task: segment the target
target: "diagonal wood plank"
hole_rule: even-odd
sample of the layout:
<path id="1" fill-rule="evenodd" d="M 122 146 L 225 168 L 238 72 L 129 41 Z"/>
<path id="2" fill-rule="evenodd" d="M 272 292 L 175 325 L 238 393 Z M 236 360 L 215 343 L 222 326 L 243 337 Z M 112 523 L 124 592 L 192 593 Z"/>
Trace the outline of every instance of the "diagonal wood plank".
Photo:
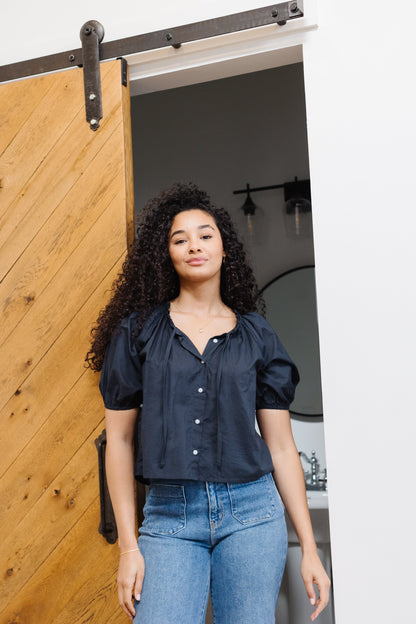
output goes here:
<path id="1" fill-rule="evenodd" d="M 131 242 L 133 230 L 133 206 L 129 90 L 121 85 L 121 61 L 112 61 L 102 66 L 104 120 L 98 132 L 92 133 L 85 121 L 81 70 L 76 69 L 0 87 L 0 118 L 6 125 L 0 139 L 0 236 L 1 240 L 0 273 L 5 277 L 0 285 L 0 307 L 7 325 L 0 348 L 0 468 L 1 522 L 6 528 L 0 547 L 0 559 L 3 565 L 3 581 L 0 596 L 0 620 L 9 623 L 52 622 L 117 622 L 122 620 L 114 590 L 117 551 L 98 535 L 99 513 L 97 455 L 94 440 L 103 428 L 103 409 L 97 386 L 98 376 L 84 369 L 83 362 L 89 342 L 89 330 L 105 300 L 126 249 L 126 231 Z M 30 102 L 20 101 L 24 92 Z M 38 599 L 46 594 L 49 600 Z"/>
<path id="2" fill-rule="evenodd" d="M 114 265 L 125 245 L 125 230 L 124 215 L 120 215 L 118 208 L 120 202 L 118 197 L 104 212 L 52 280 L 41 298 L 37 300 L 21 322 L 9 336 L 0 348 L 0 361 L 10 363 L 3 375 L 3 382 L 0 391 L 0 404 L 2 408 L 23 382 L 33 367 L 43 356 L 83 304 L 86 292 L 91 292 L 99 281 L 103 279 L 108 267 Z M 105 244 L 99 245 L 98 241 L 106 240 Z"/>
<path id="3" fill-rule="evenodd" d="M 16 196 L 24 191 L 24 186 L 34 173 L 45 156 L 59 139 L 67 126 L 81 108 L 78 95 L 83 82 L 79 79 L 79 72 L 75 69 L 61 75 L 58 80 L 52 76 L 48 76 L 50 86 L 43 95 L 39 103 L 2 154 L 0 162 L 0 175 L 3 181 L 2 196 L 2 207 L 0 221 L 1 231 L 5 227 L 6 219 L 10 217 L 10 207 Z M 9 85 L 0 85 L 1 91 L 8 89 Z"/>
<path id="4" fill-rule="evenodd" d="M 97 623 L 101 623 L 126 624 L 126 617 L 118 603 L 117 594 L 117 573 L 118 553 L 117 551 L 111 561 L 114 565 L 114 570 L 109 579 L 104 580 L 98 579 L 92 580 L 88 578 L 79 591 L 76 596 L 76 600 L 69 601 L 59 615 L 55 615 L 54 624 L 67 624 L 69 621 L 72 624 L 82 624 L 86 622 Z M 97 580 L 101 580 L 102 586 L 98 584 Z"/>
<path id="5" fill-rule="evenodd" d="M 82 69 L 76 68 L 64 72 L 43 76 L 44 82 L 37 87 L 42 90 L 43 96 L 2 154 L 0 160 L 0 178 L 4 181 L 1 194 L 0 231 L 4 228 L 8 219 L 14 220 L 14 216 L 11 212 L 11 207 L 15 199 L 20 195 L 25 195 L 27 191 L 27 184 L 54 146 L 61 141 L 65 131 L 77 115 L 83 114 L 84 103 L 83 98 L 83 78 Z M 9 90 L 13 91 L 14 84 L 0 85 L 0 98 L 7 100 Z M 103 77 L 111 68 L 111 62 L 103 64 Z M 92 139 L 87 133 L 88 127 L 85 123 L 86 127 L 84 136 L 87 141 Z M 23 211 L 19 211 L 19 220 L 23 215 Z M 27 81 L 37 81 L 39 78 L 32 78 Z"/>
<path id="6" fill-rule="evenodd" d="M 0 499 L 2 503 L 0 510 L 0 526 L 18 526 L 57 476 L 90 435 L 92 431 L 103 416 L 96 376 L 91 371 L 84 371 L 80 378 L 42 425 L 5 473 L 0 482 Z M 38 449 L 42 449 L 41 455 Z"/>
<path id="7" fill-rule="evenodd" d="M 70 532 L 65 535 L 44 564 L 40 565 L 22 588 L 13 595 L 11 601 L 0 614 L 1 622 L 20 622 L 50 624 L 84 622 L 107 622 L 107 615 L 111 616 L 119 610 L 115 588 L 115 577 L 118 559 L 118 549 L 116 545 L 109 545 L 97 532 L 97 519 L 99 512 L 99 499 L 95 496 L 93 501 L 76 523 Z M 47 600 L 39 600 L 39 596 L 46 596 Z M 125 616 L 119 619 L 120 624 L 125 620 Z M 13 573 L 8 579 L 12 579 Z"/>
<path id="8" fill-rule="evenodd" d="M 2 590 L 2 604 L 7 605 L 55 550 L 64 538 L 75 526 L 99 491 L 97 463 L 97 454 L 94 441 L 102 431 L 103 423 L 100 423 L 86 441 L 45 491 L 41 498 L 35 503 L 17 527 L 10 526 L 0 545 L 0 559 L 3 563 L 4 570 L 10 570 Z M 99 515 L 96 515 L 96 527 L 98 527 Z"/>
<path id="9" fill-rule="evenodd" d="M 38 80 L 24 80 L 13 83 L 13 87 L 0 88 L 0 101 L 4 100 L 6 105 L 0 105 L 0 157 L 11 142 L 20 131 L 22 127 L 51 87 L 52 83 L 47 76 L 43 76 Z"/>
<path id="10" fill-rule="evenodd" d="M 86 167 L 97 154 L 113 132 L 119 132 L 119 155 L 123 152 L 120 100 L 121 86 L 114 81 L 119 70 L 115 65 L 106 69 L 104 80 L 106 115 L 99 133 L 95 138 L 85 121 L 85 111 L 78 107 L 76 113 L 70 123 L 62 129 L 60 140 L 56 141 L 26 180 L 18 193 L 0 219 L 0 280 L 18 258 L 18 251 L 25 248 L 33 237 L 42 227 L 52 213 L 72 187 L 86 172 Z M 0 171 L 7 156 L 7 152 L 0 160 Z M 82 78 L 78 73 L 72 81 L 79 83 Z M 7 196 L 2 192 L 2 204 L 7 201 Z M 123 166 L 123 158 L 119 156 L 119 166 Z M 106 83 L 112 85 L 112 89 L 105 89 Z M 97 183 L 97 176 L 88 179 Z M 114 153 L 113 160 L 118 156 Z"/>
<path id="11" fill-rule="evenodd" d="M 117 157 L 118 133 L 114 132 L 87 168 L 86 172 L 66 196 L 39 232 L 25 248 L 18 261 L 5 277 L 1 286 L 2 294 L 2 323 L 0 329 L 0 344 L 2 344 L 9 334 L 31 308 L 34 302 L 41 296 L 44 289 L 63 264 L 74 251 L 76 247 L 105 209 L 114 199 L 120 188 L 120 178 L 123 174 L 122 164 Z M 90 183 L 89 172 L 93 172 L 97 166 L 96 157 L 102 162 L 104 184 Z M 14 241 L 10 239 L 10 245 L 6 244 L 0 252 L 0 259 L 4 252 L 9 259 L 15 256 L 12 247 L 19 253 L 19 237 Z"/>
<path id="12" fill-rule="evenodd" d="M 98 315 L 99 310 L 103 307 L 108 297 L 108 293 L 121 265 L 121 257 L 118 260 L 95 290 L 78 313 L 72 320 L 40 362 L 31 372 L 0 412 L 0 442 L 2 449 L 0 456 L 0 475 L 4 477 L 9 466 L 14 471 L 13 465 L 24 448 L 78 381 L 85 370 L 83 366 L 85 355 L 89 347 L 89 332 L 93 321 Z M 92 394 L 90 400 L 91 410 L 94 403 Z M 26 476 L 33 476 L 33 468 Z M 102 409 L 101 400 L 97 408 Z M 8 444 L 11 439 L 14 444 Z M 52 446 L 56 441 L 51 441 Z"/>

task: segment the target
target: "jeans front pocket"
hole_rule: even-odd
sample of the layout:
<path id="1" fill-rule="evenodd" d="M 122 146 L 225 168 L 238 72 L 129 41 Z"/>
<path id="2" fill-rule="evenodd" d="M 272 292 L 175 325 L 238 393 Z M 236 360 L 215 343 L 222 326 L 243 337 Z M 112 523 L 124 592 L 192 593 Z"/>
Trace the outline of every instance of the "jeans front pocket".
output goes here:
<path id="1" fill-rule="evenodd" d="M 232 484 L 228 484 L 232 515 L 237 520 L 242 524 L 252 523 L 280 517 L 284 512 L 280 497 L 274 482 L 272 475 L 269 473 L 252 482 Z"/>
<path id="2" fill-rule="evenodd" d="M 146 502 L 144 508 L 144 521 L 142 526 L 140 532 L 161 535 L 173 535 L 184 529 L 186 525 L 186 502 L 184 488 L 182 485 L 152 483 L 146 498 Z"/>

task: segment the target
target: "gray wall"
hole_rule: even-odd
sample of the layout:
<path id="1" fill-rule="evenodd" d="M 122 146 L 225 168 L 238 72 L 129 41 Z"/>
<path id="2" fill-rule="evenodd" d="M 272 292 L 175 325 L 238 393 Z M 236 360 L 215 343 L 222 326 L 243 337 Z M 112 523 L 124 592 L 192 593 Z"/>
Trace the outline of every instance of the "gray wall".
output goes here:
<path id="1" fill-rule="evenodd" d="M 210 194 L 215 201 L 229 210 L 243 237 L 246 229 L 241 208 L 245 195 L 233 195 L 233 190 L 244 188 L 247 182 L 252 186 L 272 185 L 292 180 L 296 174 L 300 180 L 309 176 L 302 63 L 180 88 L 132 97 L 133 150 L 136 206 L 138 212 L 144 202 L 175 181 L 193 181 Z M 257 240 L 249 252 L 261 287 L 286 269 L 313 262 L 313 240 L 292 240 L 286 237 L 283 220 L 283 190 L 275 190 L 253 194 L 253 199 L 263 210 L 263 222 L 258 220 Z"/>

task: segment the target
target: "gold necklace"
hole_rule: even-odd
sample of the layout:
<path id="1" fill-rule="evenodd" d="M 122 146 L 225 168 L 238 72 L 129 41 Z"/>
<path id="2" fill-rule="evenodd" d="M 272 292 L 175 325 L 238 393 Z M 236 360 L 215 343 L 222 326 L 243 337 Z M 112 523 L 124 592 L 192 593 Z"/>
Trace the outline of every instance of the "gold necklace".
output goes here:
<path id="1" fill-rule="evenodd" d="M 203 333 L 205 329 L 209 326 L 215 317 L 216 316 L 212 316 L 209 322 L 201 328 L 198 328 L 199 333 Z M 177 308 L 171 311 L 175 312 L 176 311 L 186 315 L 187 314 L 191 314 L 195 316 L 194 313 L 190 312 L 185 312 L 178 307 L 176 303 L 175 304 L 175 308 Z"/>

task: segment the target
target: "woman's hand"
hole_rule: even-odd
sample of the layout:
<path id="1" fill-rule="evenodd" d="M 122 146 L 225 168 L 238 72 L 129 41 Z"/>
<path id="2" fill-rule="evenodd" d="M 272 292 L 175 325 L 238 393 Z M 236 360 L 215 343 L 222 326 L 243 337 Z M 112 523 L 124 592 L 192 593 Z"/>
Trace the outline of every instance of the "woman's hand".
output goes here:
<path id="1" fill-rule="evenodd" d="M 312 605 L 316 607 L 311 617 L 312 622 L 316 619 L 328 603 L 329 597 L 330 581 L 318 556 L 308 507 L 303 470 L 293 437 L 291 426 L 290 414 L 288 410 L 257 409 L 257 419 L 261 434 L 269 448 L 273 461 L 275 482 L 301 545 L 303 554 L 301 572 L 308 596 Z M 319 594 L 318 601 L 315 596 L 314 584 L 318 586 Z"/>
<path id="2" fill-rule="evenodd" d="M 314 621 L 327 605 L 329 598 L 329 591 L 331 583 L 329 578 L 322 564 L 316 551 L 309 553 L 304 553 L 302 558 L 301 571 L 302 577 L 305 585 L 306 591 L 312 605 L 317 607 L 311 616 L 311 620 Z M 317 601 L 316 598 L 314 584 L 318 586 L 319 594 Z"/>
<path id="3" fill-rule="evenodd" d="M 133 441 L 134 429 L 138 413 L 138 409 L 122 410 L 118 411 L 106 409 L 105 414 L 107 436 L 106 455 L 106 469 L 108 486 L 117 526 L 119 547 L 121 552 L 117 582 L 119 602 L 126 614 L 133 620 L 135 611 L 132 599 L 133 593 L 136 598 L 140 595 L 145 569 L 144 560 L 137 546 L 135 511 L 135 491 Z"/>
<path id="4" fill-rule="evenodd" d="M 131 620 L 135 615 L 135 609 L 133 603 L 132 596 L 134 595 L 135 599 L 139 602 L 141 593 L 145 569 L 144 559 L 139 549 L 121 555 L 120 560 L 117 580 L 118 586 L 118 592 L 119 602 L 122 608 Z"/>

